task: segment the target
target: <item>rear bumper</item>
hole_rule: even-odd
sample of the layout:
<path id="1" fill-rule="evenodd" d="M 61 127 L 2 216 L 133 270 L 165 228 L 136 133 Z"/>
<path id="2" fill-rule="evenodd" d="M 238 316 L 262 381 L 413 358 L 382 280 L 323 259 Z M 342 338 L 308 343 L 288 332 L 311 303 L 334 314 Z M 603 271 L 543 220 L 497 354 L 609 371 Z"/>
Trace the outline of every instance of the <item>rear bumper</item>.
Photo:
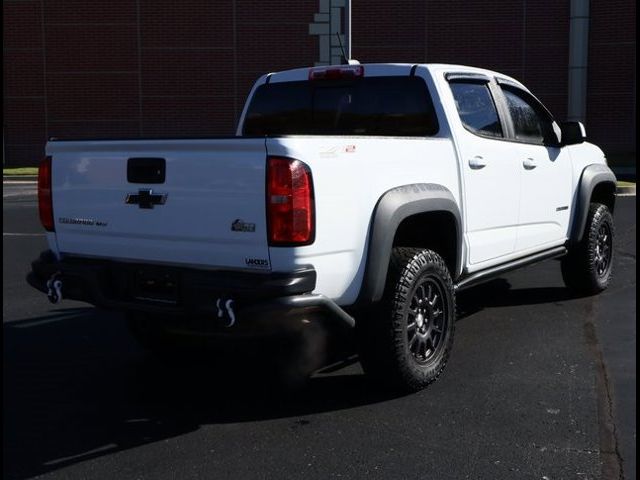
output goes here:
<path id="1" fill-rule="evenodd" d="M 48 292 L 47 281 L 55 275 L 62 283 L 61 291 L 63 299 L 84 301 L 105 309 L 154 313 L 159 315 L 203 317 L 217 319 L 220 326 L 242 326 L 275 317 L 298 318 L 317 313 L 326 319 L 343 327 L 354 327 L 354 319 L 332 301 L 323 295 L 311 294 L 315 287 L 317 273 L 311 266 L 292 272 L 246 272 L 169 267 L 84 258 L 65 258 L 58 261 L 51 251 L 45 251 L 32 264 L 32 270 L 27 276 L 27 283 L 44 293 Z M 164 291 L 157 295 L 140 294 L 138 279 L 142 271 L 145 275 L 158 276 L 169 275 L 176 286 L 169 296 Z"/>

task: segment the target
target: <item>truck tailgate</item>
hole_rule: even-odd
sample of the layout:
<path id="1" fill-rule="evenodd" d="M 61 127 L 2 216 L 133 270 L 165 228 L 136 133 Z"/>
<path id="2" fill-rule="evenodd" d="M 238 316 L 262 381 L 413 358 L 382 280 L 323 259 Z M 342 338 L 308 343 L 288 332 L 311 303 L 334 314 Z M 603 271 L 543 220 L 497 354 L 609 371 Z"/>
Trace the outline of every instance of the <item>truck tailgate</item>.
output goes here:
<path id="1" fill-rule="evenodd" d="M 167 264 L 196 265 L 200 267 L 270 269 L 266 224 L 265 188 L 266 148 L 264 138 L 234 138 L 214 140 L 158 140 L 49 142 L 46 153 L 52 157 L 53 206 L 57 246 L 60 253 L 105 258 Z M 165 167 L 164 181 L 151 170 L 163 163 Z M 128 167 L 132 161 L 138 169 L 128 178 Z"/>

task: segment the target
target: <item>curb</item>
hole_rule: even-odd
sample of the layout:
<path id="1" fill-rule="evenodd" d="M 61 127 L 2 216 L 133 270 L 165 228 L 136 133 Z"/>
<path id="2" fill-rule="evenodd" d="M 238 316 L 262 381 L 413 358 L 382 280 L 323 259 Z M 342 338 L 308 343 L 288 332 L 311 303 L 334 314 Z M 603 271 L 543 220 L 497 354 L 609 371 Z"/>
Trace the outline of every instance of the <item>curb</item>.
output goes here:
<path id="1" fill-rule="evenodd" d="M 38 177 L 34 175 L 3 175 L 3 182 L 8 181 L 20 181 L 37 182 Z"/>
<path id="2" fill-rule="evenodd" d="M 616 189 L 616 194 L 619 195 L 636 195 L 636 185 L 635 183 L 632 185 L 623 185 L 625 186 L 618 185 Z"/>

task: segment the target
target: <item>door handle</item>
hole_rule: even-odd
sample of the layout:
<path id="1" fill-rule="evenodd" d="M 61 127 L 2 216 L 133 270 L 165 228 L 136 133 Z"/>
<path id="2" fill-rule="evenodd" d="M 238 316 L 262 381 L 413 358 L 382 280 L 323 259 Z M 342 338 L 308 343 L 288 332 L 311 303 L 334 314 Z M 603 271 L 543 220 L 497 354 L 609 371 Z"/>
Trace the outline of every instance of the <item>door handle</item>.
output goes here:
<path id="1" fill-rule="evenodd" d="M 479 169 L 484 168 L 487 164 L 485 160 L 484 160 L 482 156 L 473 156 L 475 157 L 471 158 L 468 162 L 471 169 Z"/>
<path id="2" fill-rule="evenodd" d="M 537 165 L 534 159 L 530 158 L 526 158 L 523 162 L 523 165 L 526 170 L 531 170 L 535 168 L 536 168 Z"/>

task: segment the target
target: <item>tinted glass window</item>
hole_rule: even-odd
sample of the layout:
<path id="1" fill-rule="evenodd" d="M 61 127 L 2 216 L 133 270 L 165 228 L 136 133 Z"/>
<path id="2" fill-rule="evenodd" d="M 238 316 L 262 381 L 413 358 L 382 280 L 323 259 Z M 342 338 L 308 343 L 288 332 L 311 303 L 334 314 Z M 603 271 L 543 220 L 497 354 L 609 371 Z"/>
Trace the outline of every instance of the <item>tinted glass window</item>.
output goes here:
<path id="1" fill-rule="evenodd" d="M 525 95 L 509 89 L 503 88 L 503 91 L 506 98 L 510 114 L 514 125 L 515 135 L 516 139 L 532 143 L 542 144 L 549 134 L 551 128 L 551 120 L 545 115 L 540 112 L 541 108 L 533 102 L 527 99 Z"/>
<path id="2" fill-rule="evenodd" d="M 272 83 L 260 86 L 256 91 L 249 106 L 243 128 L 243 135 L 261 135 L 312 134 L 405 136 L 424 136 L 437 134 L 438 124 L 433 105 L 424 81 L 417 77 L 365 77 L 353 80 L 326 80 Z"/>
<path id="3" fill-rule="evenodd" d="M 465 127 L 474 133 L 496 137 L 504 137 L 495 105 L 487 84 L 483 83 L 455 82 L 451 82 L 450 84 L 460 118 Z"/>

